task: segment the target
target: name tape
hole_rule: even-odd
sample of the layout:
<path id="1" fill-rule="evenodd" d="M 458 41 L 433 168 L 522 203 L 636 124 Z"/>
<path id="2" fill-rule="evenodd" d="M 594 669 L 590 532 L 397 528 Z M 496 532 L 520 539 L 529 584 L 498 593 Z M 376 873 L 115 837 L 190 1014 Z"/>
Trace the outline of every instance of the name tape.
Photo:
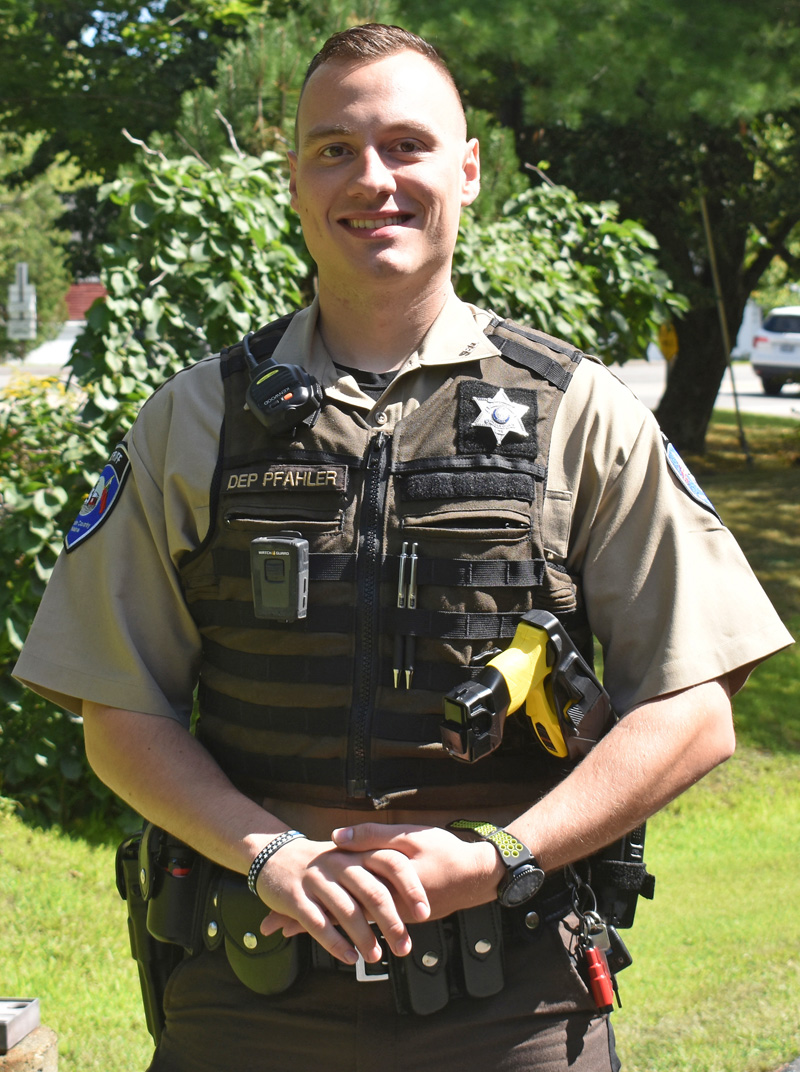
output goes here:
<path id="1" fill-rule="evenodd" d="M 331 491 L 342 492 L 346 490 L 347 474 L 347 466 L 272 465 L 264 467 L 260 467 L 227 472 L 224 477 L 223 486 L 227 492 L 288 491 Z"/>

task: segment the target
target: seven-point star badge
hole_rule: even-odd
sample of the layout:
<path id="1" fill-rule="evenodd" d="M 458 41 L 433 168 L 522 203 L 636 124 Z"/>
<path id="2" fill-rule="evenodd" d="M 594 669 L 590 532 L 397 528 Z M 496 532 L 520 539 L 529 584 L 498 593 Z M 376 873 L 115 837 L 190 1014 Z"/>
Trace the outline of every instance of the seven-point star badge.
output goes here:
<path id="1" fill-rule="evenodd" d="M 522 418 L 529 408 L 528 406 L 512 402 L 508 397 L 503 389 L 499 388 L 494 398 L 482 398 L 474 397 L 473 401 L 479 406 L 480 413 L 473 423 L 472 427 L 488 427 L 493 431 L 499 446 L 507 434 L 514 433 L 526 438 L 528 434 L 523 425 Z"/>

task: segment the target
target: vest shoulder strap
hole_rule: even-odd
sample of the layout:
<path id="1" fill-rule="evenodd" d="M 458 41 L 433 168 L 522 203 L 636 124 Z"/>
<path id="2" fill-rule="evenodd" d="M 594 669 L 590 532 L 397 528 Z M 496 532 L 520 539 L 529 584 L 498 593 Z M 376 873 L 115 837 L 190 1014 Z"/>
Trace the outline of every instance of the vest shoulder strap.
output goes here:
<path id="1" fill-rule="evenodd" d="M 511 320 L 494 319 L 484 333 L 508 360 L 531 370 L 562 392 L 566 390 L 572 378 L 572 371 L 584 355 L 570 343 L 518 324 Z"/>
<path id="2" fill-rule="evenodd" d="M 297 311 L 296 310 L 267 324 L 251 335 L 249 342 L 250 351 L 254 358 L 259 362 L 271 357 L 289 326 Z M 223 363 L 223 379 L 245 367 L 243 346 L 241 341 L 220 351 L 220 357 Z"/>

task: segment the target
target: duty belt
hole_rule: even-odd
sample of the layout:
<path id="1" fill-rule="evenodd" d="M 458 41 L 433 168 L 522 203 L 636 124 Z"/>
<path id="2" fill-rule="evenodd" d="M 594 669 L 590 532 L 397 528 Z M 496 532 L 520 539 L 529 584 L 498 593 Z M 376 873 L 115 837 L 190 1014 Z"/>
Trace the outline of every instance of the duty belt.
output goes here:
<path id="1" fill-rule="evenodd" d="M 383 955 L 380 962 L 367 963 L 360 956 L 355 965 L 346 965 L 330 955 L 306 934 L 287 939 L 280 933 L 264 937 L 258 929 L 266 911 L 264 904 L 250 893 L 242 876 L 214 867 L 207 897 L 203 923 L 203 945 L 211 951 L 223 945 L 234 974 L 250 989 L 269 996 L 284 992 L 313 970 L 334 971 L 350 974 L 358 982 L 390 982 L 399 1012 L 426 1015 L 442 1009 L 454 996 L 487 997 L 503 990 L 503 938 L 519 925 L 534 930 L 540 923 L 564 916 L 571 909 L 571 893 L 563 877 L 550 879 L 534 909 L 504 910 L 496 902 L 457 912 L 443 919 L 408 925 L 413 950 L 405 957 L 394 957 L 376 928 Z"/>
<path id="2" fill-rule="evenodd" d="M 132 955 L 138 964 L 149 1030 L 157 1044 L 163 1027 L 163 995 L 169 977 L 181 959 L 208 951 L 224 952 L 237 978 L 254 993 L 277 995 L 300 983 L 310 971 L 334 971 L 349 974 L 355 983 L 389 983 L 399 1012 L 426 1015 L 443 1008 L 451 999 L 465 996 L 486 997 L 499 993 L 504 987 L 503 940 L 515 946 L 525 932 L 566 917 L 574 908 L 575 881 L 562 872 L 549 877 L 534 901 L 513 909 L 501 908 L 497 902 L 458 912 L 444 919 L 408 925 L 413 950 L 407 957 L 394 957 L 378 934 L 384 952 L 380 962 L 346 965 L 335 959 L 305 933 L 288 939 L 281 932 L 265 937 L 259 929 L 268 908 L 247 889 L 245 877 L 219 867 L 149 823 L 141 835 L 124 841 L 117 852 L 117 883 L 120 894 L 127 901 Z"/>
<path id="3" fill-rule="evenodd" d="M 379 962 L 367 963 L 360 956 L 355 965 L 347 965 L 328 954 L 317 942 L 311 942 L 311 968 L 353 974 L 358 982 L 390 982 L 398 1012 L 428 1015 L 444 1007 L 451 999 L 463 997 L 488 997 L 501 991 L 504 985 L 503 956 L 504 942 L 515 939 L 520 927 L 535 931 L 541 924 L 562 918 L 572 909 L 571 891 L 561 876 L 548 881 L 545 897 L 537 897 L 535 910 L 526 905 L 516 909 L 503 909 L 496 902 L 457 912 L 443 919 L 407 925 L 413 948 L 406 957 L 393 957 L 380 933 L 375 930 L 384 955 Z"/>

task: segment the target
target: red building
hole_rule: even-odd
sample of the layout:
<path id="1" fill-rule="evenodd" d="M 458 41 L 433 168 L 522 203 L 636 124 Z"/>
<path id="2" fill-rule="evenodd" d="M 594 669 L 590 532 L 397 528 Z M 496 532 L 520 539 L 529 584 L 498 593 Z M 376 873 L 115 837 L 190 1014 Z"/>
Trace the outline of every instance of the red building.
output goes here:
<path id="1" fill-rule="evenodd" d="M 84 320 L 88 309 L 97 298 L 104 298 L 108 295 L 105 287 L 98 281 L 86 281 L 72 284 L 66 297 L 68 312 L 68 320 Z"/>

